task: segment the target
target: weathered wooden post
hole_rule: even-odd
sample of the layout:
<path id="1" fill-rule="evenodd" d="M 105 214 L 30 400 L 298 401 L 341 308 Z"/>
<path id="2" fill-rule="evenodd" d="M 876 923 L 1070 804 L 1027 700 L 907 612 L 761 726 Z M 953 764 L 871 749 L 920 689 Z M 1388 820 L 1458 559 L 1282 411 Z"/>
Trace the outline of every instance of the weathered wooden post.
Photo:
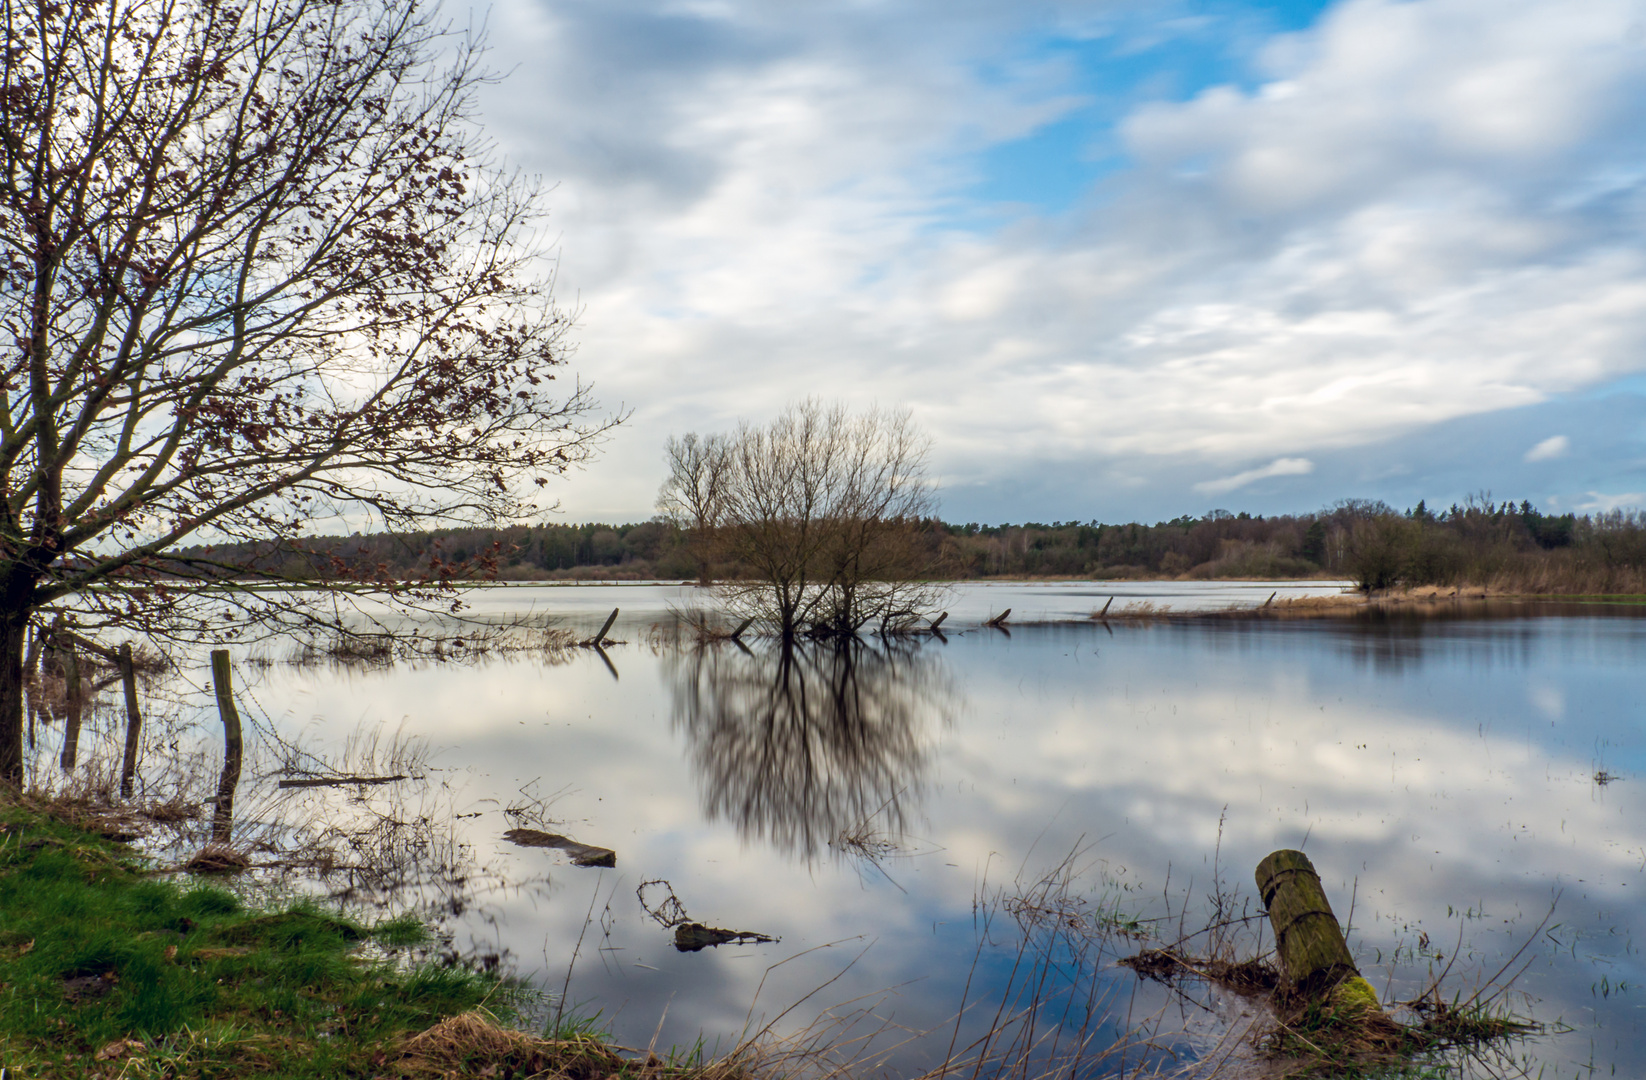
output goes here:
<path id="1" fill-rule="evenodd" d="M 213 842 L 227 844 L 232 829 L 233 803 L 242 767 L 243 743 L 241 723 L 233 701 L 229 655 L 228 650 L 212 650 L 211 655 L 212 678 L 218 710 L 224 726 L 225 736 L 225 759 L 214 803 Z"/>
<path id="2" fill-rule="evenodd" d="M 599 631 L 592 640 L 593 645 L 600 646 L 606 640 L 606 636 L 618 616 L 619 612 L 619 608 L 614 608 Z"/>
<path id="3" fill-rule="evenodd" d="M 65 681 L 65 722 L 63 744 L 60 756 L 60 766 L 64 772 L 72 771 L 76 763 L 78 741 L 82 720 L 83 705 L 80 667 L 76 642 L 70 636 L 66 641 L 67 650 L 64 659 Z"/>
<path id="4" fill-rule="evenodd" d="M 731 633 L 731 640 L 738 641 L 755 620 L 753 616 L 749 616 Z"/>
<path id="5" fill-rule="evenodd" d="M 930 627 L 930 631 L 937 632 L 948 616 L 949 612 L 945 611 L 939 615 L 937 619 L 931 622 Z"/>
<path id="6" fill-rule="evenodd" d="M 1283 976 L 1290 988 L 1307 996 L 1328 999 L 1337 1005 L 1380 1010 L 1378 995 L 1372 986 L 1359 974 L 1314 866 L 1303 852 L 1287 849 L 1272 852 L 1258 864 L 1255 876 L 1260 896 L 1270 918 Z"/>
<path id="7" fill-rule="evenodd" d="M 142 722 L 138 702 L 131 644 L 125 643 L 120 646 L 117 656 L 117 663 L 123 685 L 127 719 L 121 786 L 122 797 L 130 798 L 133 792 Z"/>
<path id="8" fill-rule="evenodd" d="M 23 674 L 23 685 L 26 703 L 28 739 L 31 751 L 34 747 L 37 712 L 39 707 L 40 687 L 38 668 L 38 658 L 44 631 L 40 628 L 31 626 L 28 631 L 29 640 L 24 661 Z"/>

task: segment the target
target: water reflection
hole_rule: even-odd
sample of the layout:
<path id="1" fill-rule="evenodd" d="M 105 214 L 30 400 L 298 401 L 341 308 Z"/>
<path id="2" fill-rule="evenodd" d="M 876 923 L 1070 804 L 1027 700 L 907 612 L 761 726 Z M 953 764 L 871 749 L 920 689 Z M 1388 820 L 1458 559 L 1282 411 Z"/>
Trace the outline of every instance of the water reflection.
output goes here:
<path id="1" fill-rule="evenodd" d="M 686 650 L 669 658 L 674 724 L 687 735 L 706 819 L 733 821 L 745 843 L 763 839 L 782 852 L 809 860 L 842 834 L 872 829 L 878 842 L 900 845 L 920 804 L 938 730 L 951 717 L 954 696 L 951 679 L 937 654 L 913 644 L 876 645 L 848 642 L 799 642 L 760 651 L 718 645 Z"/>

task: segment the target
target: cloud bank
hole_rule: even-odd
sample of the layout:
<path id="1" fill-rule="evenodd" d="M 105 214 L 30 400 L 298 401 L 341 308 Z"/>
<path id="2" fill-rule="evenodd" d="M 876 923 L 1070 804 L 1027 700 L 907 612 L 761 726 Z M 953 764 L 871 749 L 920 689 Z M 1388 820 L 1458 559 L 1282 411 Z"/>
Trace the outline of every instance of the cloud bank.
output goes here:
<path id="1" fill-rule="evenodd" d="M 765 418 L 803 394 L 908 405 L 935 439 L 935 463 L 952 517 L 1111 517 L 1205 509 L 1201 499 L 1266 479 L 1261 498 L 1297 510 L 1343 495 L 1442 499 L 1493 484 L 1555 505 L 1590 490 L 1639 488 L 1639 424 L 1598 431 L 1593 456 L 1530 455 L 1518 421 L 1467 481 L 1401 456 L 1412 441 L 1477 416 L 1526 417 L 1584 402 L 1646 369 L 1646 237 L 1643 208 L 1646 31 L 1640 4 L 1623 0 L 1351 0 L 1326 7 L 1308 27 L 1283 33 L 1240 4 L 1212 5 L 1195 21 L 1169 2 L 1148 11 L 1100 3 L 981 4 L 907 0 L 871 5 L 506 0 L 490 15 L 497 60 L 511 71 L 481 106 L 508 155 L 556 184 L 561 295 L 583 309 L 579 368 L 606 401 L 636 410 L 604 461 L 561 492 L 572 516 L 645 515 L 661 471 L 659 448 L 667 434 Z M 1031 177 L 1065 167 L 1084 177 L 1072 206 L 1052 205 Z M 989 169 L 1016 153 L 1029 166 L 1015 196 Z M 1078 122 L 1089 136 L 1057 158 L 1049 136 Z M 1319 469 L 1268 471 L 1306 455 Z"/>

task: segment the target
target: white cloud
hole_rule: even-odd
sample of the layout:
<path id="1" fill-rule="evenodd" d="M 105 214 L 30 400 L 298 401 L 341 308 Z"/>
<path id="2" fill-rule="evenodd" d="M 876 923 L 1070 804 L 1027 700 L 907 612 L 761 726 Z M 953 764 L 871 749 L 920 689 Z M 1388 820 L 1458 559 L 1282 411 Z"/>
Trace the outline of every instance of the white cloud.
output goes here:
<path id="1" fill-rule="evenodd" d="M 1235 490 L 1258 480 L 1272 477 L 1306 475 L 1314 470 L 1313 462 L 1304 458 L 1280 458 L 1263 467 L 1247 470 L 1224 478 L 1196 483 L 1192 486 L 1195 491 L 1207 494 L 1220 494 Z"/>
<path id="2" fill-rule="evenodd" d="M 1565 456 L 1570 450 L 1570 439 L 1564 435 L 1556 435 L 1539 442 L 1527 451 L 1523 460 L 1528 463 L 1552 460 Z"/>
<path id="3" fill-rule="evenodd" d="M 1646 507 L 1646 492 L 1631 492 L 1615 494 L 1608 494 L 1597 491 L 1588 491 L 1585 499 L 1577 503 L 1576 509 L 1583 513 L 1608 512 L 1616 510 L 1634 510 Z"/>
<path id="4" fill-rule="evenodd" d="M 1639 6 L 1631 0 L 1348 0 L 1267 51 L 1268 84 L 1218 88 L 1116 117 L 1132 165 L 1106 180 L 1104 201 L 1083 214 L 975 230 L 981 208 L 966 196 L 970 153 L 1019 136 L 1079 105 L 1062 68 L 1005 54 L 1042 17 L 1088 13 L 1093 5 L 966 5 L 938 19 L 929 0 L 857 6 L 799 5 L 778 18 L 763 4 L 719 3 L 712 19 L 635 4 L 506 0 L 494 17 L 500 66 L 521 65 L 486 106 L 510 153 L 558 184 L 562 291 L 583 305 L 579 366 L 606 400 L 636 408 L 629 427 L 563 496 L 573 516 L 648 512 L 665 434 L 763 417 L 805 393 L 909 404 L 936 439 L 936 466 L 955 489 L 1037 475 L 1048 461 L 1121 459 L 1130 476 L 1181 465 L 1352 448 L 1472 414 L 1527 405 L 1646 369 L 1646 244 L 1636 237 L 1646 156 L 1634 134 L 1646 96 L 1646 52 L 1624 33 Z"/>

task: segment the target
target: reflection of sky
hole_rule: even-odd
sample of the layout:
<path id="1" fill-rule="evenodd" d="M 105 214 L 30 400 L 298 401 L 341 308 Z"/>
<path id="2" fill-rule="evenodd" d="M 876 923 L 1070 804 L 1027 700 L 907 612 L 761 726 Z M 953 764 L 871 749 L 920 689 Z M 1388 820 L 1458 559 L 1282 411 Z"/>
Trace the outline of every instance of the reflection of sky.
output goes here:
<path id="1" fill-rule="evenodd" d="M 886 863 L 891 880 L 856 862 L 802 859 L 724 817 L 708 818 L 690 730 L 670 722 L 680 673 L 669 657 L 637 644 L 612 650 L 618 680 L 591 654 L 551 668 L 524 661 L 353 674 L 273 668 L 255 694 L 321 739 L 362 722 L 401 722 L 445 748 L 439 760 L 482 816 L 464 824 L 488 848 L 506 826 L 499 812 L 524 784 L 560 794 L 552 809 L 572 837 L 618 850 L 616 871 L 566 868 L 541 851 L 499 851 L 524 876 L 548 866 L 549 886 L 500 898 L 470 932 L 503 940 L 525 971 L 558 990 L 593 897 L 595 917 L 571 978 L 571 997 L 602 1009 L 628 1043 L 649 1040 L 667 1006 L 662 1042 L 737 1033 L 769 963 L 838 941 L 770 974 L 755 1013 L 773 1014 L 863 956 L 823 997 L 832 1002 L 897 986 L 883 1009 L 911 1027 L 938 1026 L 952 1015 L 974 958 L 973 899 L 980 885 L 1053 863 L 1082 841 L 1109 876 L 1135 886 L 1140 908 L 1209 885 L 1221 814 L 1224 880 L 1250 893 L 1250 868 L 1273 847 L 1304 845 L 1343 915 L 1354 895 L 1354 941 L 1369 976 L 1382 988 L 1392 974 L 1378 959 L 1423 931 L 1448 955 L 1460 925 L 1447 908 L 1486 913 L 1466 922 L 1463 985 L 1491 973 L 1561 895 L 1555 928 L 1520 986 L 1541 999 L 1535 1012 L 1579 1028 L 1541 1051 L 1566 1062 L 1594 1057 L 1627 1070 L 1645 1065 L 1635 989 L 1603 999 L 1590 988 L 1643 979 L 1633 948 L 1646 855 L 1637 670 L 1646 651 L 1646 621 L 1580 618 L 1362 626 L 1337 623 L 1020 627 L 1010 637 L 974 630 L 926 646 L 922 655 L 940 670 L 953 707 L 915 731 L 922 771 L 901 808 L 906 829 L 926 853 Z M 632 899 L 642 879 L 668 878 L 695 919 L 779 935 L 782 944 L 677 955 Z M 1393 969 L 1395 991 L 1410 992 L 1426 967 Z M 1625 778 L 1604 788 L 1591 781 L 1601 767 Z M 1006 607 L 971 593 L 954 606 Z M 638 626 L 658 611 L 624 607 Z M 1000 960 L 990 955 L 979 969 L 986 982 Z"/>

